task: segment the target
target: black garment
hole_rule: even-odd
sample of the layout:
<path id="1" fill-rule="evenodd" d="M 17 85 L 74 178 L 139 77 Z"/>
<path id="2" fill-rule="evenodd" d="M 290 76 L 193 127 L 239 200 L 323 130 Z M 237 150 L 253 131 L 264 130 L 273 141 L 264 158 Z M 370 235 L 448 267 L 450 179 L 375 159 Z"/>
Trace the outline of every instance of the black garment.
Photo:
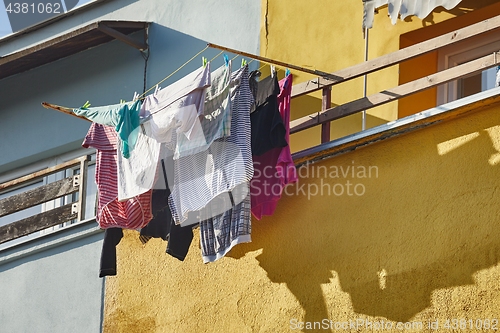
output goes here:
<path id="1" fill-rule="evenodd" d="M 278 97 L 280 90 L 278 80 L 276 75 L 267 77 L 261 80 L 255 86 L 255 78 L 259 75 L 252 72 L 250 76 L 253 82 L 251 85 L 255 100 L 255 110 L 251 111 L 250 117 L 251 121 L 251 139 L 252 155 L 259 156 L 274 148 L 280 147 L 284 147 L 288 145 L 285 138 L 286 130 L 281 116 L 279 112 Z"/>
<path id="2" fill-rule="evenodd" d="M 145 243 L 151 238 L 161 238 L 168 241 L 166 252 L 172 256 L 182 261 L 185 259 L 191 244 L 193 237 L 192 227 L 182 227 L 174 223 L 168 203 L 168 198 L 170 195 L 166 173 L 163 159 L 162 161 L 162 165 L 165 184 L 165 189 L 157 190 L 153 190 L 152 197 L 152 207 L 153 219 L 145 227 L 141 229 L 140 236 L 141 241 Z"/>
<path id="3" fill-rule="evenodd" d="M 99 277 L 110 276 L 114 276 L 117 274 L 116 251 L 116 247 L 119 243 L 123 236 L 123 230 L 120 228 L 109 228 L 105 230 L 104 238 L 101 255 Z"/>
<path id="4" fill-rule="evenodd" d="M 166 252 L 172 256 L 182 261 L 184 260 L 187 255 L 189 249 L 193 238 L 193 233 L 192 226 L 188 226 L 182 227 L 172 222 L 170 234 Z"/>
<path id="5" fill-rule="evenodd" d="M 170 228 L 172 221 L 172 216 L 170 210 L 168 206 L 168 197 L 170 193 L 168 189 L 163 189 L 161 190 L 153 190 L 152 195 L 152 211 L 153 217 L 151 221 L 144 227 L 140 230 L 140 236 L 141 242 L 145 243 L 151 238 L 160 238 L 167 241 L 170 232 Z"/>

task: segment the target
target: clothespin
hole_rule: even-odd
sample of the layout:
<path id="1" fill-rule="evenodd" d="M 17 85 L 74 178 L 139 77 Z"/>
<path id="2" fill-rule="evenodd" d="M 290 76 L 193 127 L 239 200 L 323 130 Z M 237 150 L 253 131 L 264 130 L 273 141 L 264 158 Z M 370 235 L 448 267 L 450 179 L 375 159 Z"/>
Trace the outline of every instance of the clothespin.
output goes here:
<path id="1" fill-rule="evenodd" d="M 158 84 L 157 84 L 155 88 L 154 95 L 156 95 L 161 89 Z"/>
<path id="2" fill-rule="evenodd" d="M 286 67 L 285 73 L 285 77 L 291 74 L 290 70 L 287 68 Z"/>
<path id="3" fill-rule="evenodd" d="M 91 105 L 89 101 L 86 101 L 82 107 L 81 105 L 81 109 L 87 109 Z"/>
<path id="4" fill-rule="evenodd" d="M 140 95 L 136 92 L 134 92 L 134 96 L 132 100 L 134 101 L 138 99 Z"/>
<path id="5" fill-rule="evenodd" d="M 202 63 L 203 67 L 206 67 L 208 60 L 207 58 L 203 57 L 202 58 Z"/>
<path id="6" fill-rule="evenodd" d="M 276 69 L 274 65 L 270 65 L 271 77 L 274 77 L 276 73 Z"/>
<path id="7" fill-rule="evenodd" d="M 224 61 L 226 66 L 229 66 L 229 59 L 227 54 L 225 54 L 223 55 Z"/>
<path id="8" fill-rule="evenodd" d="M 247 61 L 243 58 L 242 57 L 241 66 L 241 67 L 245 67 L 243 66 L 247 65 Z"/>

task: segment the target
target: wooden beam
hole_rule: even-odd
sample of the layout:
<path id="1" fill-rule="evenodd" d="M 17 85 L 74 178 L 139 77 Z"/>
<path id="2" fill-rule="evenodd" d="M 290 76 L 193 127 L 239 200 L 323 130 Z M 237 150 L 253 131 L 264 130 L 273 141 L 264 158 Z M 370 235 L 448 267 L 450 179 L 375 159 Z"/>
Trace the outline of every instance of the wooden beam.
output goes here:
<path id="1" fill-rule="evenodd" d="M 109 27 L 105 22 L 99 22 L 98 26 L 98 30 L 133 47 L 141 51 L 147 50 L 148 46 L 145 42 L 138 41 L 114 29 Z"/>
<path id="2" fill-rule="evenodd" d="M 58 165 L 41 170 L 19 178 L 0 184 L 0 190 L 6 189 L 13 186 L 21 184 L 25 182 L 33 180 L 37 178 L 51 174 L 77 165 L 83 160 L 90 160 L 90 155 L 86 155 L 66 162 Z"/>
<path id="3" fill-rule="evenodd" d="M 292 98 L 307 94 L 321 89 L 325 87 L 330 86 L 353 79 L 396 64 L 433 51 L 445 46 L 491 31 L 496 30 L 500 28 L 500 16 L 494 17 L 460 29 L 408 47 L 371 60 L 331 73 L 330 80 L 320 77 L 301 83 L 297 84 L 292 87 Z"/>
<path id="4" fill-rule="evenodd" d="M 302 117 L 291 122 L 290 126 L 291 128 L 290 133 L 294 133 L 327 122 L 357 113 L 358 112 L 382 105 L 387 103 L 413 94 L 426 89 L 455 80 L 465 75 L 482 71 L 488 68 L 496 66 L 500 63 L 500 53 L 496 52 L 491 55 L 486 56 L 417 80 L 409 82 L 391 89 L 326 110 L 313 115 Z"/>
<path id="5" fill-rule="evenodd" d="M 263 62 L 280 66 L 284 68 L 288 68 L 315 75 L 318 75 L 332 80 L 337 79 L 333 75 L 322 71 L 310 69 L 276 60 L 252 54 L 237 50 L 218 45 L 212 43 L 208 43 L 207 46 L 225 51 L 236 54 Z"/>
<path id="6" fill-rule="evenodd" d="M 144 22 L 110 21 L 102 21 L 100 22 L 94 22 L 88 25 L 31 47 L 22 50 L 2 57 L 0 55 L 0 79 L 23 72 L 82 51 L 108 42 L 115 38 L 123 40 L 136 47 L 147 47 L 147 29 L 148 23 Z M 144 30 L 144 37 L 137 38 L 145 42 L 137 42 L 128 37 L 123 37 L 129 34 L 140 30 Z M 105 26 L 112 30 L 112 37 L 109 30 L 98 29 L 101 26 Z"/>
<path id="7" fill-rule="evenodd" d="M 99 23 L 102 23 L 109 27 L 114 29 L 119 28 L 128 28 L 141 29 L 145 29 L 149 26 L 149 22 L 136 21 L 110 21 L 106 20 L 104 21 L 99 21 Z"/>
<path id="8" fill-rule="evenodd" d="M 55 110 L 74 117 L 90 122 L 92 121 L 82 116 L 79 116 L 72 112 L 72 109 L 70 108 L 57 105 L 46 102 L 43 102 L 41 103 L 44 108 L 51 109 Z"/>
<path id="9" fill-rule="evenodd" d="M 56 208 L 6 225 L 1 227 L 0 228 L 0 244 L 44 229 L 64 223 L 77 217 L 77 213 L 72 213 L 72 204 L 67 204 L 67 205 Z"/>
<path id="10" fill-rule="evenodd" d="M 17 212 L 18 211 L 32 207 L 50 200 L 56 199 L 68 194 L 74 193 L 78 191 L 78 187 L 73 186 L 73 177 L 69 177 L 64 179 L 24 192 L 0 200 L 0 217 Z"/>
<path id="11" fill-rule="evenodd" d="M 66 41 L 77 36 L 93 30 L 97 28 L 98 22 L 93 23 L 88 25 L 71 32 L 55 38 L 48 41 L 23 50 L 0 58 L 0 65 L 22 58 L 28 55 L 61 43 Z"/>

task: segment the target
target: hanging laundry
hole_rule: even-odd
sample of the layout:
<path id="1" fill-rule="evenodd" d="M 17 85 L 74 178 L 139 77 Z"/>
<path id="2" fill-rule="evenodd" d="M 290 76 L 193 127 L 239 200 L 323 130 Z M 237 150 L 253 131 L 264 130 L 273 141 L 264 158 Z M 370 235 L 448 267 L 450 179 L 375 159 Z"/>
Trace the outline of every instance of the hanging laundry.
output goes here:
<path id="1" fill-rule="evenodd" d="M 180 132 L 177 138 L 177 142 L 174 154 L 174 159 L 185 156 L 194 154 L 205 150 L 211 145 L 214 140 L 230 135 L 231 116 L 230 109 L 231 108 L 229 91 L 230 87 L 231 71 L 231 61 L 227 64 L 220 67 L 211 73 L 211 85 L 207 88 L 204 103 L 203 112 L 200 112 L 200 127 L 202 130 L 191 134 L 190 138 Z"/>
<path id="2" fill-rule="evenodd" d="M 96 123 L 114 127 L 121 141 L 120 150 L 125 158 L 129 157 L 131 151 L 134 147 L 137 139 L 138 127 L 140 123 L 139 114 L 141 106 L 140 100 L 136 100 L 138 101 L 98 107 L 73 109 L 72 112 L 78 116 L 82 116 Z"/>
<path id="3" fill-rule="evenodd" d="M 222 214 L 206 220 L 200 223 L 200 242 L 203 262 L 206 263 L 215 261 L 225 256 L 235 245 L 247 242 L 251 242 L 251 217 L 250 196 L 248 195 L 243 201 Z"/>
<path id="4" fill-rule="evenodd" d="M 128 159 L 118 158 L 119 200 L 124 200 L 139 195 L 152 188 L 157 175 L 162 142 L 172 148 L 172 136 L 179 132 L 191 138 L 191 133 L 202 132 L 201 128 L 197 129 L 200 125 L 197 119 L 198 113 L 203 111 L 204 89 L 210 85 L 210 77 L 209 66 L 196 70 L 180 80 L 160 90 L 156 90 L 153 94 L 149 95 L 145 98 L 140 111 L 140 117 L 142 124 L 139 129 L 135 149 L 131 151 Z M 163 158 L 167 157 L 162 153 Z"/>
<path id="5" fill-rule="evenodd" d="M 280 89 L 281 91 L 279 97 L 278 95 L 279 110 L 285 125 L 286 132 L 285 139 L 288 144 L 284 147 L 282 149 L 278 159 L 277 165 L 276 165 L 279 177 L 283 186 L 294 183 L 298 181 L 297 171 L 292 156 L 289 143 L 290 141 L 290 128 L 292 84 L 293 78 L 291 74 L 289 74 L 283 79 L 279 81 Z"/>
<path id="6" fill-rule="evenodd" d="M 162 190 L 153 190 L 152 195 L 152 211 L 153 217 L 151 221 L 145 226 L 140 230 L 139 240 L 145 245 L 151 238 L 160 238 L 166 241 L 168 240 L 170 231 L 170 227 L 172 223 L 171 213 L 168 207 L 168 190 L 164 189 Z"/>
<path id="7" fill-rule="evenodd" d="M 151 238 L 161 238 L 169 242 L 165 252 L 182 261 L 185 259 L 191 244 L 193 237 L 193 231 L 191 227 L 182 227 L 173 223 L 172 216 L 168 204 L 168 199 L 170 192 L 168 186 L 165 166 L 164 161 L 161 161 L 162 171 L 162 175 L 158 182 L 164 182 L 163 189 L 153 190 L 152 199 L 152 209 L 154 217 L 140 232 L 140 241 L 144 244 Z"/>
<path id="8" fill-rule="evenodd" d="M 109 228 L 105 230 L 103 244 L 101 252 L 100 267 L 99 273 L 99 277 L 112 276 L 117 275 L 117 262 L 116 247 L 122 239 L 123 235 L 123 230 L 120 228 Z"/>
<path id="9" fill-rule="evenodd" d="M 250 143 L 250 107 L 253 102 L 253 98 L 248 85 L 248 67 L 246 66 L 232 73 L 230 94 L 231 98 L 231 135 L 215 140 L 206 151 L 182 157 L 174 161 L 172 191 L 169 202 L 175 223 L 185 226 L 199 222 L 223 213 L 241 202 L 247 197 L 248 191 L 246 184 L 253 177 L 253 168 Z"/>
<path id="10" fill-rule="evenodd" d="M 251 121 L 252 127 L 251 129 L 252 151 L 253 156 L 259 156 L 272 149 L 278 147 L 284 147 L 288 145 L 285 139 L 286 129 L 278 108 L 278 95 L 280 92 L 277 76 L 273 76 L 269 76 L 259 81 L 256 85 L 255 106 L 251 113 Z M 253 73 L 252 77 L 255 81 L 255 74 Z"/>
<path id="11" fill-rule="evenodd" d="M 162 89 L 155 94 L 149 95 L 145 98 L 141 111 L 141 115 L 147 119 L 150 116 L 152 135 L 158 142 L 164 143 L 172 145 L 172 139 L 181 133 L 189 139 L 195 138 L 202 134 L 201 126 L 197 117 L 203 113 L 205 93 L 205 88 L 211 85 L 210 70 L 210 63 L 206 67 L 202 67 L 169 86 Z M 176 146 L 169 146 L 173 149 Z"/>
<path id="12" fill-rule="evenodd" d="M 113 128 L 108 126 L 92 123 L 90 128 L 82 144 L 83 147 L 87 148 L 91 147 L 96 149 L 96 161 L 95 180 L 97 185 L 98 195 L 98 203 L 96 219 L 102 229 L 116 227 L 130 229 L 137 229 L 146 225 L 152 219 L 151 206 L 151 191 L 146 192 L 138 196 L 122 202 L 118 201 L 117 176 L 117 134 Z"/>
<path id="13" fill-rule="evenodd" d="M 285 146 L 272 149 L 259 156 L 253 156 L 255 175 L 251 182 L 251 193 L 252 213 L 259 221 L 263 215 L 273 215 L 283 190 L 284 186 L 297 181 L 297 175 L 291 154 L 289 144 Z M 280 92 L 277 98 L 279 113 L 285 128 L 284 138 L 287 143 L 289 142 L 290 104 L 291 99 L 292 75 L 288 75 L 283 79 L 279 81 Z"/>
<path id="14" fill-rule="evenodd" d="M 147 121 L 139 126 L 136 143 L 134 150 L 131 151 L 129 158 L 125 158 L 119 153 L 117 157 L 118 185 L 118 199 L 122 201 L 142 194 L 153 188 L 157 175 L 158 165 L 160 150 L 160 143 L 151 137 L 152 133 L 151 122 Z"/>
<path id="15" fill-rule="evenodd" d="M 249 182 L 247 181 L 238 186 L 245 186 L 247 195 L 240 203 L 233 204 L 232 207 L 223 213 L 200 222 L 200 242 L 203 262 L 206 263 L 215 261 L 225 256 L 235 245 L 247 242 L 251 242 L 251 212 L 249 188 Z M 246 65 L 232 74 L 232 80 L 235 84 L 231 89 L 232 116 L 231 121 L 232 132 L 228 139 L 236 144 L 240 147 L 243 158 L 243 165 L 232 164 L 235 169 L 225 170 L 225 173 L 229 174 L 239 168 L 245 172 L 247 179 L 251 179 L 254 173 L 252 161 L 250 139 L 250 109 L 253 103 L 253 96 L 249 85 L 248 66 Z"/>

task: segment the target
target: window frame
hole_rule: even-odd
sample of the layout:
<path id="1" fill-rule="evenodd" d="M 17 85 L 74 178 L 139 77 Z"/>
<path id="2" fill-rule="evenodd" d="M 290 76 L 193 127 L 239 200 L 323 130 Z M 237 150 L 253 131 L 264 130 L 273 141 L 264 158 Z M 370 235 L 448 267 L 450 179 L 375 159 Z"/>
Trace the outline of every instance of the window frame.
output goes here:
<path id="1" fill-rule="evenodd" d="M 500 51 L 500 35 L 494 32 L 490 32 L 483 35 L 470 38 L 461 42 L 444 47 L 438 51 L 438 71 L 440 71 L 454 67 L 465 62 L 470 61 L 489 54 Z M 458 89 L 459 85 L 458 80 L 455 80 L 437 87 L 437 105 L 441 105 L 458 99 Z"/>

